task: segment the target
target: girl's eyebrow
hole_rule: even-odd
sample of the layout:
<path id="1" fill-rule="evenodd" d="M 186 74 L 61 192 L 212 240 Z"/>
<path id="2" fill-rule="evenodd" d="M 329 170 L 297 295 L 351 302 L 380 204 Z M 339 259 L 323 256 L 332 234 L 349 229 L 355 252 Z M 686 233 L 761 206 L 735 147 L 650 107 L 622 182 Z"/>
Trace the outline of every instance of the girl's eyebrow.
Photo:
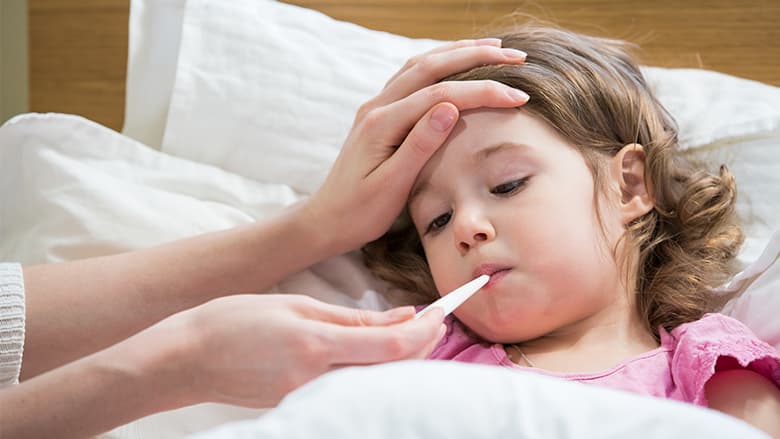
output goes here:
<path id="1" fill-rule="evenodd" d="M 486 147 L 477 151 L 474 155 L 475 157 L 475 161 L 480 162 L 485 160 L 494 154 L 506 150 L 518 150 L 525 151 L 531 148 L 526 144 L 511 142 L 501 142 L 501 143 Z"/>
<path id="2" fill-rule="evenodd" d="M 531 148 L 526 144 L 511 142 L 502 142 L 477 150 L 473 155 L 475 164 L 487 160 L 490 156 L 502 151 L 509 150 L 519 150 L 522 152 Z M 407 205 L 411 205 L 415 198 L 419 196 L 428 190 L 430 186 L 428 180 L 423 180 L 414 185 L 407 200 Z"/>
<path id="3" fill-rule="evenodd" d="M 411 206 L 415 199 L 415 198 L 419 196 L 426 191 L 427 191 L 430 185 L 428 181 L 426 179 L 413 187 L 407 201 L 407 206 Z"/>

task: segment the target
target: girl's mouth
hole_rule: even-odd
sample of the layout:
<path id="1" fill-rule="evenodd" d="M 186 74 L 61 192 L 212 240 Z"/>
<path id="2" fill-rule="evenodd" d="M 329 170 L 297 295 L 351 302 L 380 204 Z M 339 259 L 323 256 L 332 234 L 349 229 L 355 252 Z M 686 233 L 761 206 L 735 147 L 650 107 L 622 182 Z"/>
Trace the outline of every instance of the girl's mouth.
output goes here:
<path id="1" fill-rule="evenodd" d="M 482 288 L 489 289 L 498 282 L 510 272 L 511 268 L 505 268 L 494 272 L 490 276 L 490 281 Z"/>

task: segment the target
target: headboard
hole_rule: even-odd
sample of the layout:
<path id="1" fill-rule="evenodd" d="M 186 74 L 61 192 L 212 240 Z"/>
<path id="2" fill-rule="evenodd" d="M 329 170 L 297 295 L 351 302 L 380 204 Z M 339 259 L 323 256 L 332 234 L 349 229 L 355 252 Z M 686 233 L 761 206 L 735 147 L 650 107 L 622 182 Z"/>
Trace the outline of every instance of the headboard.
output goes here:
<path id="1" fill-rule="evenodd" d="M 643 64 L 670 67 L 697 67 L 715 70 L 780 86 L 780 2 L 773 0 L 691 0 L 684 2 L 665 0 L 625 0 L 610 2 L 599 0 L 541 0 L 534 2 L 495 0 L 377 0 L 362 2 L 351 0 L 289 0 L 294 4 L 319 10 L 337 19 L 354 22 L 366 27 L 416 37 L 453 39 L 472 36 L 498 18 L 514 11 L 524 12 L 585 33 L 626 39 L 640 44 Z M 38 112 L 52 111 L 78 114 L 117 130 L 121 129 L 123 121 L 128 31 L 129 0 L 28 0 L 29 14 L 30 110 Z"/>

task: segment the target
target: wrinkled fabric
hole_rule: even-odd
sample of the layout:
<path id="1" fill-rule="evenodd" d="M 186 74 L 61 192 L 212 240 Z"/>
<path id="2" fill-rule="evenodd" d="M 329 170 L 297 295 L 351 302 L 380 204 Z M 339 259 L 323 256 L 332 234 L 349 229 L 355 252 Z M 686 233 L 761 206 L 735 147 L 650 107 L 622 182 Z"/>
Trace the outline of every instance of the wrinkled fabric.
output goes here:
<path id="1" fill-rule="evenodd" d="M 509 359 L 502 344 L 483 342 L 454 317 L 448 316 L 445 322 L 448 328 L 446 333 L 428 359 L 452 360 L 470 363 L 486 364 L 532 371 L 573 381 L 595 384 L 632 392 L 686 402 L 707 407 L 704 385 L 717 371 L 739 368 L 749 369 L 765 377 L 780 387 L 780 353 L 770 345 L 760 340 L 743 324 L 737 320 L 721 314 L 707 314 L 701 320 L 681 325 L 669 333 L 661 329 L 661 342 L 658 348 L 625 360 L 610 369 L 594 373 L 560 373 L 519 366 Z"/>

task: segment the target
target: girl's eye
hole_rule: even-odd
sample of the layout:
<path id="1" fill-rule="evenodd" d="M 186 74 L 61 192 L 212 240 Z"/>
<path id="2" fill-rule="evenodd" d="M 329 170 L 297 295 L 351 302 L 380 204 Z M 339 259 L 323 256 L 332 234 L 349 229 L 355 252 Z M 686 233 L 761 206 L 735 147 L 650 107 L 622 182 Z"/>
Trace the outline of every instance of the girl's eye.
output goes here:
<path id="1" fill-rule="evenodd" d="M 524 186 L 528 179 L 528 177 L 520 179 L 501 184 L 492 188 L 490 192 L 497 195 L 507 195 L 512 194 Z"/>
<path id="2" fill-rule="evenodd" d="M 452 213 L 448 212 L 437 217 L 429 224 L 427 228 L 425 233 L 436 232 L 443 228 L 449 221 Z"/>

